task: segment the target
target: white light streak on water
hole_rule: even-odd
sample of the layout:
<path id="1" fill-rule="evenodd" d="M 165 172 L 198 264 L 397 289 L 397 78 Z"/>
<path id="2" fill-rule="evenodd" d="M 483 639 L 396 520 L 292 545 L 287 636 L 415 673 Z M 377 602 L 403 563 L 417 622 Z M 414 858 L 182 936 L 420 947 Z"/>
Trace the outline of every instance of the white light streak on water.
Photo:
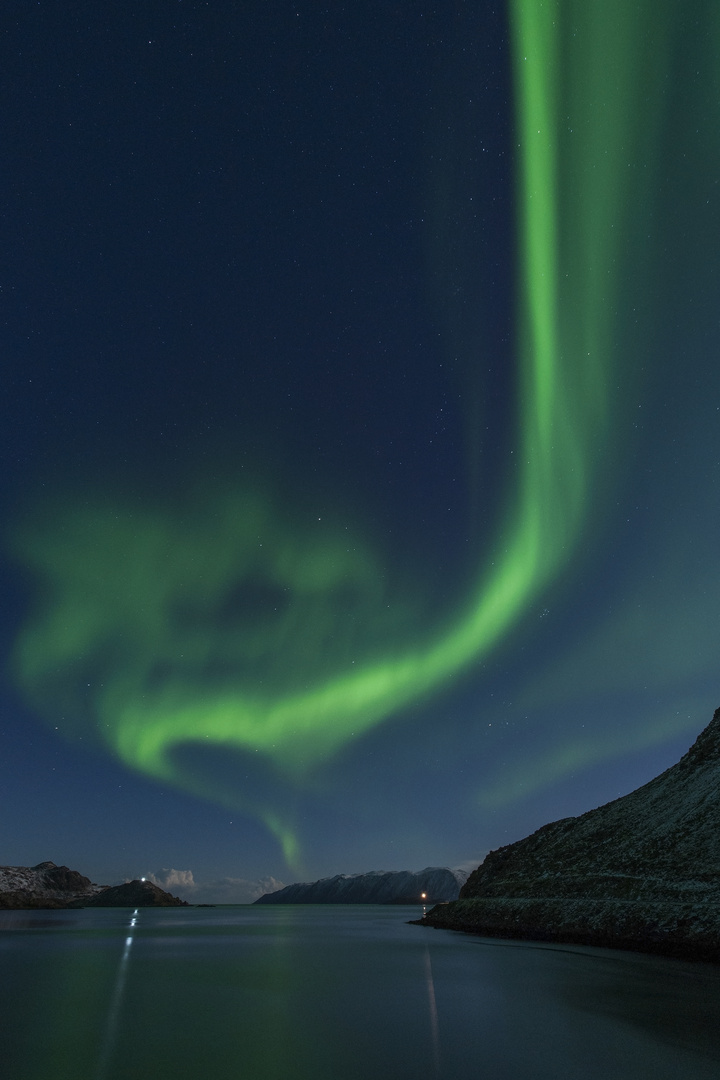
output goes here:
<path id="1" fill-rule="evenodd" d="M 131 948 L 133 943 L 134 933 L 138 920 L 138 909 L 135 909 L 130 922 L 131 933 L 125 939 L 124 949 L 120 960 L 108 1014 L 102 1046 L 95 1075 L 95 1080 L 105 1080 L 117 1038 L 118 1024 L 124 992 Z"/>
<path id="2" fill-rule="evenodd" d="M 426 983 L 428 994 L 429 1009 L 430 1031 L 433 1050 L 434 1076 L 440 1077 L 440 1060 L 439 1027 L 435 990 L 429 949 L 426 945 L 425 952 L 425 965 Z"/>

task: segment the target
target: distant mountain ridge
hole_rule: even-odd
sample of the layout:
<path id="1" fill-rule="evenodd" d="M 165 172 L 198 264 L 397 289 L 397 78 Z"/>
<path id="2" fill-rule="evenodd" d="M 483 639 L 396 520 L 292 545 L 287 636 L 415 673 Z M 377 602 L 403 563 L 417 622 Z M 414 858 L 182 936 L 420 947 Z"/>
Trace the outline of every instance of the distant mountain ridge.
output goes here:
<path id="1" fill-rule="evenodd" d="M 469 877 L 456 902 L 432 910 L 420 921 L 426 925 L 465 930 L 486 935 L 584 943 L 720 961 L 720 708 L 708 726 L 678 763 L 631 793 L 580 816 L 552 822 L 522 840 L 490 852 L 482 864 Z"/>
<path id="2" fill-rule="evenodd" d="M 17 866 L 0 866 L 0 909 L 60 909 L 93 906 L 139 907 L 156 906 L 179 906 L 185 903 L 146 880 L 136 880 L 117 886 L 103 886 L 92 883 L 90 879 L 65 866 L 58 866 L 49 860 L 31 867 Z"/>
<path id="3" fill-rule="evenodd" d="M 296 883 L 274 892 L 265 894 L 255 901 L 256 904 L 390 904 L 434 903 L 456 899 L 467 878 L 466 872 L 447 868 L 430 867 L 418 872 L 402 871 L 373 871 L 363 874 L 346 875 L 342 874 L 308 883 Z"/>

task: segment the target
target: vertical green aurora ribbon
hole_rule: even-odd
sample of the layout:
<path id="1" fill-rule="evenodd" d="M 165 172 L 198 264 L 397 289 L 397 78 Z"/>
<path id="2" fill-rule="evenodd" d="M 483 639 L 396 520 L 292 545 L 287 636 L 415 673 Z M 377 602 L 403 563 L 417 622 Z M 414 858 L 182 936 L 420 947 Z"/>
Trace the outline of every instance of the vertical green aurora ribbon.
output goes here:
<path id="1" fill-rule="evenodd" d="M 570 559 L 587 520 L 598 464 L 614 418 L 611 391 L 617 381 L 616 310 L 633 215 L 639 214 L 639 179 L 652 146 L 667 21 L 675 5 L 664 0 L 512 0 L 511 17 L 518 142 L 518 421 L 508 499 L 492 557 L 467 587 L 468 601 L 451 622 L 418 637 L 409 619 L 403 634 L 386 626 L 382 596 L 374 596 L 377 565 L 370 551 L 330 530 L 321 541 L 280 519 L 259 494 L 227 491 L 207 500 L 205 522 L 191 525 L 168 510 L 108 503 L 108 497 L 56 507 L 18 527 L 13 539 L 16 554 L 40 579 L 39 600 L 17 644 L 14 661 L 18 679 L 30 701 L 63 730 L 87 722 L 129 767 L 214 797 L 188 768 L 180 769 L 175 749 L 191 743 L 260 753 L 285 775 L 299 777 L 346 743 L 480 659 L 513 627 Z M 258 619 L 241 633 L 189 619 L 179 631 L 173 612 L 195 610 L 203 597 L 218 611 L 228 588 L 259 575 L 292 598 L 275 626 Z M 332 591 L 350 584 L 364 597 L 352 620 L 366 625 L 345 649 L 328 648 L 340 619 Z M 292 857 L 294 837 L 275 812 L 256 807 Z M 267 679 L 244 677 L 249 665 L 262 671 L 269 655 L 282 657 L 282 675 L 267 660 Z"/>

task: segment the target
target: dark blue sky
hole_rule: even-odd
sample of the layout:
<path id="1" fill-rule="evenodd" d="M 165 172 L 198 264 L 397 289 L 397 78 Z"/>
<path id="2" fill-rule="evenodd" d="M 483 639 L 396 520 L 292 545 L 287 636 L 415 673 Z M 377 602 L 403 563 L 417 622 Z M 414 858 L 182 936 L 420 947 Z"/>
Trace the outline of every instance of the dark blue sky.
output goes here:
<path id="1" fill-rule="evenodd" d="M 626 163 L 637 175 L 612 308 L 611 417 L 593 453 L 581 529 L 555 572 L 489 651 L 306 768 L 224 743 L 184 739 L 165 778 L 128 767 L 102 731 L 107 702 L 93 680 L 126 683 L 132 649 L 117 638 L 103 639 L 102 657 L 76 645 L 68 614 L 83 604 L 35 572 L 32 537 L 40 529 L 52 550 L 73 550 L 72 523 L 104 511 L 125 523 L 113 550 L 120 580 L 131 579 L 150 524 L 163 539 L 156 574 L 179 557 L 213 563 L 224 549 L 218 491 L 266 493 L 282 559 L 298 570 L 309 521 L 327 517 L 358 539 L 353 562 L 320 632 L 298 623 L 298 651 L 284 639 L 269 659 L 249 660 L 282 601 L 278 584 L 233 585 L 206 610 L 195 591 L 173 597 L 174 628 L 195 643 L 212 616 L 216 641 L 243 641 L 245 685 L 298 685 L 356 647 L 397 661 L 406 637 L 430 640 L 453 623 L 491 558 L 518 451 L 519 179 L 523 143 L 517 127 L 507 10 L 494 3 L 335 4 L 136 2 L 101 7 L 77 2 L 9 5 L 2 40 L 2 243 L 3 466 L 0 493 L 6 525 L 1 634 L 6 662 L 0 704 L 2 863 L 29 865 L 48 858 L 107 881 L 168 867 L 193 870 L 196 880 L 300 876 L 466 862 L 545 823 L 623 794 L 676 760 L 717 707 L 719 442 L 717 65 L 709 33 L 712 4 L 660 5 L 674 28 L 659 77 L 638 57 L 638 95 L 649 149 Z M 236 677 L 232 650 L 196 644 L 210 706 Z M 41 635 L 37 675 L 18 675 L 18 642 L 55 610 L 55 654 Z M 176 660 L 171 671 L 152 668 L 148 695 L 167 677 L 176 707 L 190 676 Z M 267 821 L 275 815 L 298 842 L 296 863 L 289 867 Z M 561 190 L 558 213 L 568 236 L 570 206 L 594 214 L 582 192 Z M 372 632 L 358 628 L 370 607 L 392 611 Z M 106 578 L 86 603 L 102 608 Z M 571 28 L 575 5 L 563 0 L 562 15 Z"/>

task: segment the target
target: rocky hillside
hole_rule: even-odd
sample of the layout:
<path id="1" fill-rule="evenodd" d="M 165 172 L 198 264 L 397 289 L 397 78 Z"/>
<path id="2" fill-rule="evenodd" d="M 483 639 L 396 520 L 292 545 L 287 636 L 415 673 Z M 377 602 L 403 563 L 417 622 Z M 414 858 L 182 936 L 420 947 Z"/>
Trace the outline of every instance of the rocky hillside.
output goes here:
<path id="1" fill-rule="evenodd" d="M 468 930 L 488 935 L 580 942 L 720 960 L 720 708 L 706 729 L 678 763 L 634 792 L 580 816 L 555 821 L 522 840 L 490 852 L 481 866 L 471 874 L 457 902 L 428 912 L 424 924 Z"/>
<path id="2" fill-rule="evenodd" d="M 93 884 L 90 879 L 66 867 L 47 861 L 32 867 L 0 866 L 0 909 L 19 908 L 64 908 L 74 901 L 87 901 L 102 891 L 104 887 Z"/>
<path id="3" fill-rule="evenodd" d="M 29 867 L 0 866 L 0 909 L 54 909 L 99 906 L 133 907 L 146 906 L 175 906 L 185 903 L 149 882 L 135 881 L 112 887 L 95 884 L 78 872 L 48 861 Z"/>
<path id="4" fill-rule="evenodd" d="M 189 906 L 187 902 L 172 895 L 146 879 L 140 880 L 136 879 L 117 886 L 106 888 L 94 896 L 84 902 L 78 902 L 72 906 L 104 907 L 146 907 Z"/>
<path id="5" fill-rule="evenodd" d="M 309 883 L 296 883 L 274 892 L 263 895 L 254 903 L 261 904 L 416 904 L 422 902 L 422 893 L 426 896 L 426 902 L 436 903 L 457 898 L 467 875 L 461 871 L 433 867 L 417 872 L 402 871 L 396 872 L 373 871 L 365 874 L 347 875 L 338 875 Z"/>

